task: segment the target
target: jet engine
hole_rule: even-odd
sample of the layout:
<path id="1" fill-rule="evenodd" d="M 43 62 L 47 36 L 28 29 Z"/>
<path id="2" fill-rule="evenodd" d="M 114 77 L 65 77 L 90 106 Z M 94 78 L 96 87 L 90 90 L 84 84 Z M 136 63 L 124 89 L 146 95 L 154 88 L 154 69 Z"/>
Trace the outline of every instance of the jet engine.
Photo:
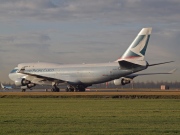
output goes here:
<path id="1" fill-rule="evenodd" d="M 15 80 L 15 85 L 18 86 L 25 86 L 31 83 L 31 82 L 27 80 L 24 78 L 17 78 L 19 79 Z"/>
<path id="2" fill-rule="evenodd" d="M 114 82 L 115 85 L 125 85 L 131 83 L 131 80 L 133 79 L 127 78 L 123 78 L 121 79 L 115 79 Z"/>
<path id="3" fill-rule="evenodd" d="M 29 83 L 28 85 L 27 83 L 27 88 L 29 88 L 29 89 L 37 85 L 33 83 Z"/>

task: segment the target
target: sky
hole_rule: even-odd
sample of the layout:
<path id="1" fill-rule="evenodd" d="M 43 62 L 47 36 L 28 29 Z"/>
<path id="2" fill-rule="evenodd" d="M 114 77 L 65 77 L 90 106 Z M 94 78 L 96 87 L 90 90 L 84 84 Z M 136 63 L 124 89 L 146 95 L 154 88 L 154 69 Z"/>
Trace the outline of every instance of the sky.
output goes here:
<path id="1" fill-rule="evenodd" d="M 180 55 L 180 0 L 0 0 L 0 80 L 2 82 L 11 82 L 8 76 L 9 72 L 20 63 L 29 62 L 48 62 L 64 64 L 93 63 L 113 62 L 121 56 L 131 43 L 139 32 L 144 27 L 152 27 L 152 32 L 146 54 L 146 60 L 151 64 L 158 62 L 170 61 L 173 60 L 173 63 L 151 67 L 141 73 L 167 72 L 177 67 L 177 71 L 172 75 L 143 76 L 135 78 L 135 81 L 170 81 L 168 82 L 180 81 Z"/>

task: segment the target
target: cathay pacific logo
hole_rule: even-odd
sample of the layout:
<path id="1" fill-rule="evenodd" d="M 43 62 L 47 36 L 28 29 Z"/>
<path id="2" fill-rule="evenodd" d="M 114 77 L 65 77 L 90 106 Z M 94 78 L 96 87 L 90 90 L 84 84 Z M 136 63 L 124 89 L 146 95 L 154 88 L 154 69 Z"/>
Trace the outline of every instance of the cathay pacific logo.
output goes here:
<path id="1" fill-rule="evenodd" d="M 125 53 L 123 56 L 123 58 L 127 58 L 140 57 L 144 57 L 148 43 L 150 36 L 151 35 L 138 35 L 138 36 L 131 45 L 129 49 Z"/>

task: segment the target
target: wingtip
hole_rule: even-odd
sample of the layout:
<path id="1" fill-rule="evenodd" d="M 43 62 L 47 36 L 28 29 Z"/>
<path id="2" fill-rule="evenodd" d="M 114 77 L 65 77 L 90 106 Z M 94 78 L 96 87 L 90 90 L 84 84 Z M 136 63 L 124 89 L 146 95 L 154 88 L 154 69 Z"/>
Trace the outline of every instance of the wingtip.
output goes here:
<path id="1" fill-rule="evenodd" d="M 176 68 L 170 71 L 168 72 L 171 74 L 172 74 L 178 69 Z"/>

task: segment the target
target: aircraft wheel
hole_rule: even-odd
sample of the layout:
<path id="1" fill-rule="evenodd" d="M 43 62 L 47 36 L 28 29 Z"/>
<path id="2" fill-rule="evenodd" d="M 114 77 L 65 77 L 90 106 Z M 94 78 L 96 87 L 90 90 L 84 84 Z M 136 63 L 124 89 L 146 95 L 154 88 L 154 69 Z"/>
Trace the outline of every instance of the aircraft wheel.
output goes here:
<path id="1" fill-rule="evenodd" d="M 79 85 L 81 86 L 78 86 L 78 91 L 80 92 L 84 92 L 85 91 L 85 87 L 83 85 Z"/>
<path id="2" fill-rule="evenodd" d="M 75 88 L 73 86 L 69 85 L 67 85 L 66 92 L 74 92 Z"/>
<path id="3" fill-rule="evenodd" d="M 60 92 L 60 89 L 58 88 L 54 89 L 57 91 L 55 92 Z"/>
<path id="4" fill-rule="evenodd" d="M 27 89 L 22 89 L 22 92 L 25 92 L 26 90 Z"/>
<path id="5" fill-rule="evenodd" d="M 51 91 L 54 92 L 60 92 L 60 89 L 56 87 L 57 88 L 52 88 Z"/>
<path id="6" fill-rule="evenodd" d="M 55 89 L 53 88 L 52 87 L 51 92 L 55 92 Z"/>
<path id="7" fill-rule="evenodd" d="M 67 87 L 66 90 L 66 92 L 69 92 L 70 91 Z"/>

